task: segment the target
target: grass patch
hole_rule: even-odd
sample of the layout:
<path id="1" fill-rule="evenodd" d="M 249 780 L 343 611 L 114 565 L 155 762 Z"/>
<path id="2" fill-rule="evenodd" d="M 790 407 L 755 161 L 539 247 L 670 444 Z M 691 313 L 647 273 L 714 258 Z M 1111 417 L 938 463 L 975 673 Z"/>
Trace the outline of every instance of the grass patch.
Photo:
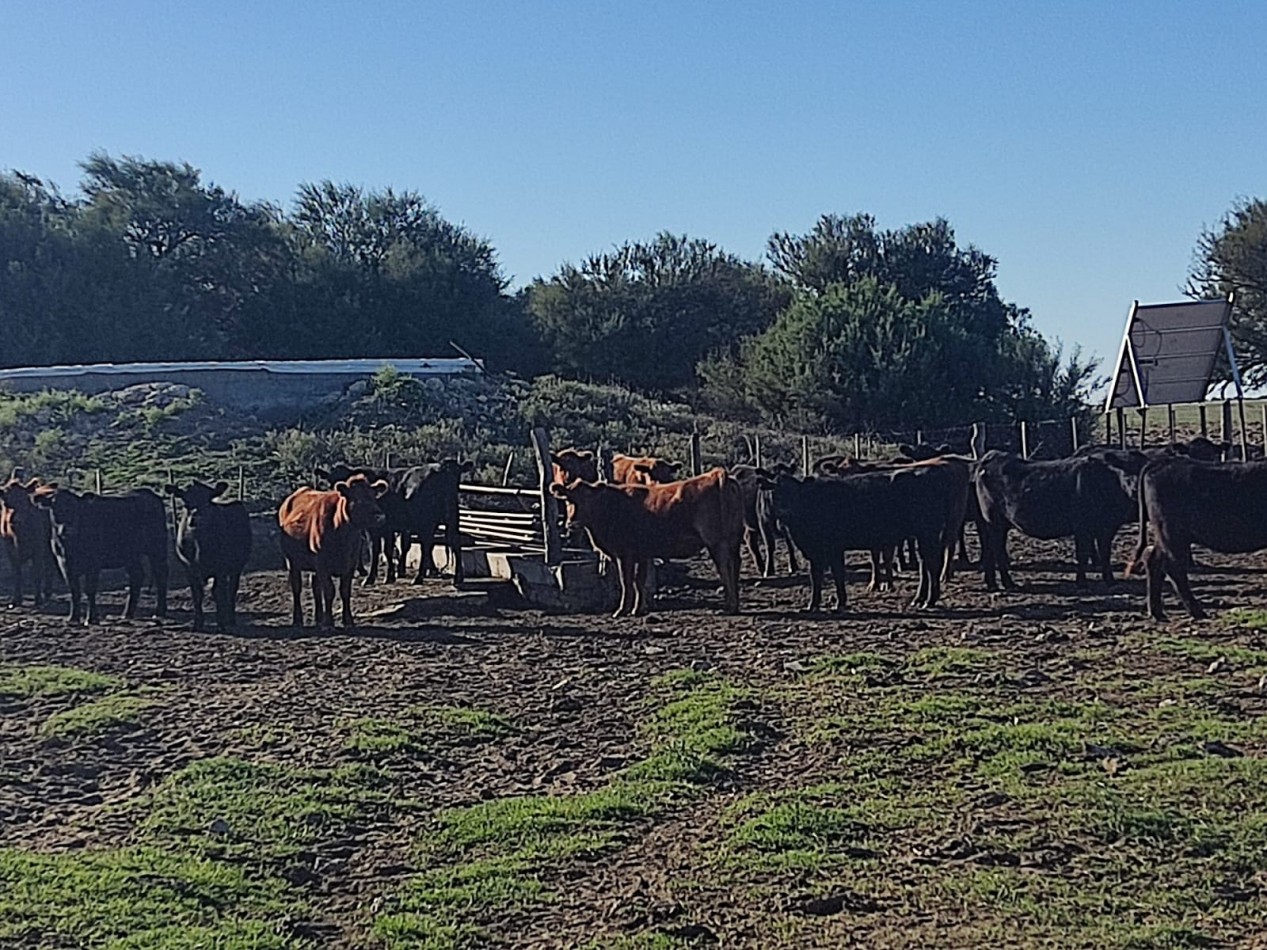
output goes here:
<path id="1" fill-rule="evenodd" d="M 990 651 L 965 647 L 934 646 L 921 649 L 915 653 L 907 660 L 906 667 L 911 673 L 922 674 L 927 680 L 954 675 L 970 675 L 984 672 L 989 669 L 994 657 Z"/>
<path id="2" fill-rule="evenodd" d="M 121 687 L 124 683 L 120 678 L 75 668 L 50 665 L 0 665 L 0 699 L 25 699 L 100 692 Z"/>
<path id="3" fill-rule="evenodd" d="M 507 717 L 490 711 L 466 707 L 452 706 L 431 706 L 411 708 L 410 714 L 432 729 L 439 729 L 450 735 L 463 738 L 488 739 L 504 738 L 516 731 Z"/>
<path id="4" fill-rule="evenodd" d="M 47 738 L 92 738 L 123 727 L 135 727 L 140 724 L 143 712 L 158 702 L 152 692 L 112 694 L 53 714 L 42 725 L 40 731 Z"/>
<path id="5" fill-rule="evenodd" d="M 276 922 L 295 912 L 297 902 L 280 879 L 254 875 L 240 867 L 189 855 L 176 855 L 146 845 L 111 851 L 40 854 L 0 848 L 0 943 L 35 946 L 68 946 L 117 949 L 146 947 L 183 948 L 214 947 L 229 950 L 279 950 L 293 946 L 295 942 L 278 931 Z"/>
<path id="6" fill-rule="evenodd" d="M 635 825 L 661 812 L 675 796 L 691 794 L 726 768 L 726 757 L 743 747 L 748 738 L 736 723 L 737 708 L 747 700 L 747 693 L 713 674 L 687 670 L 660 677 L 654 687 L 664 696 L 639 731 L 649 748 L 646 758 L 617 775 L 608 785 L 586 793 L 562 796 L 542 795 L 493 800 L 439 814 L 434 832 L 421 843 L 422 857 L 432 865 L 393 897 L 389 910 L 375 920 L 374 933 L 391 947 L 461 948 L 485 946 L 489 941 L 480 921 L 552 897 L 540 879 L 553 862 L 579 856 L 594 857 L 622 844 Z"/>
<path id="7" fill-rule="evenodd" d="M 388 797 L 378 788 L 384 783 L 382 774 L 366 765 L 327 769 L 304 769 L 273 763 L 259 763 L 224 757 L 197 761 L 163 781 L 145 803 L 147 814 L 142 826 L 147 833 L 166 840 L 178 841 L 200 854 L 268 860 L 283 858 L 319 840 L 339 837 L 347 825 L 374 808 L 385 805 Z"/>
<path id="8" fill-rule="evenodd" d="M 1262 631 L 1267 630 L 1267 609 L 1235 608 L 1221 614 L 1218 619 L 1219 624 L 1224 627 L 1254 631 Z"/>
<path id="9" fill-rule="evenodd" d="M 1249 648 L 1227 643 L 1219 643 L 1188 638 L 1165 637 L 1152 642 L 1152 648 L 1171 655 L 1189 658 L 1202 663 L 1211 663 L 1220 659 L 1225 659 L 1235 668 L 1240 669 L 1267 670 L 1267 650 Z"/>
<path id="10" fill-rule="evenodd" d="M 393 721 L 372 717 L 352 720 L 342 727 L 345 733 L 344 748 L 357 755 L 368 758 L 377 758 L 415 753 L 421 749 L 421 743 L 412 731 Z"/>

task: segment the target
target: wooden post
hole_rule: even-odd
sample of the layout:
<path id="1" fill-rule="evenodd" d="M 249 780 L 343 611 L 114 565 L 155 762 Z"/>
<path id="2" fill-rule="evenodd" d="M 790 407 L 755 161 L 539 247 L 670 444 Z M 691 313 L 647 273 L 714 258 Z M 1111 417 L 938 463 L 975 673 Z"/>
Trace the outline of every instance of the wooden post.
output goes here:
<path id="1" fill-rule="evenodd" d="M 512 449 L 508 454 L 506 462 L 504 466 L 503 475 L 501 485 L 505 487 L 509 484 L 509 480 L 513 463 L 515 458 L 515 451 Z"/>
<path id="2" fill-rule="evenodd" d="M 1125 412 L 1123 407 L 1116 408 L 1116 417 L 1118 433 L 1118 444 L 1120 448 L 1125 449 L 1126 445 L 1126 435 Z"/>
<path id="3" fill-rule="evenodd" d="M 1111 446 L 1113 441 L 1112 436 L 1112 413 L 1106 412 L 1104 417 L 1105 423 L 1105 444 Z"/>
<path id="4" fill-rule="evenodd" d="M 856 459 L 861 457 L 861 438 L 859 433 L 855 432 L 853 436 L 853 455 Z"/>
<path id="5" fill-rule="evenodd" d="M 754 445 L 754 452 L 756 467 L 760 469 L 763 465 L 763 460 L 760 434 L 756 434 L 753 439 Z"/>
<path id="6" fill-rule="evenodd" d="M 803 434 L 801 444 L 802 476 L 804 478 L 809 477 L 811 469 L 810 454 L 810 441 L 809 436 Z"/>
<path id="7" fill-rule="evenodd" d="M 1207 406 L 1203 401 L 1199 406 L 1199 419 L 1200 435 L 1203 437 L 1208 437 Z"/>
<path id="8" fill-rule="evenodd" d="M 1240 428 L 1240 435 L 1241 461 L 1248 461 L 1248 441 L 1244 402 L 1243 398 L 1237 398 L 1238 410 L 1238 416 Z"/>
<path id="9" fill-rule="evenodd" d="M 100 468 L 95 469 L 95 490 L 96 494 L 101 495 L 103 482 Z"/>
<path id="10" fill-rule="evenodd" d="M 1175 409 L 1173 404 L 1167 404 L 1168 422 L 1168 444 L 1174 444 L 1176 435 L 1176 418 Z"/>
<path id="11" fill-rule="evenodd" d="M 1231 400 L 1224 400 L 1221 405 L 1220 434 L 1220 440 L 1229 443 L 1233 441 L 1232 408 Z"/>
<path id="12" fill-rule="evenodd" d="M 552 479 L 548 433 L 543 427 L 532 429 L 531 438 L 537 461 L 543 529 L 543 544 L 545 552 L 545 561 L 548 566 L 558 564 L 561 559 L 561 541 L 558 523 L 558 502 L 550 490 Z"/>
<path id="13" fill-rule="evenodd" d="M 1147 407 L 1142 407 L 1138 410 L 1140 422 L 1139 444 L 1140 450 L 1144 449 L 1146 442 L 1147 414 Z"/>
<path id="14" fill-rule="evenodd" d="M 175 495 L 168 494 L 171 511 L 173 537 L 178 530 L 179 520 L 176 499 Z M 167 471 L 167 485 L 174 485 L 174 477 L 172 469 L 169 464 Z"/>
<path id="15" fill-rule="evenodd" d="M 1078 421 L 1076 416 L 1070 416 L 1071 446 L 1071 451 L 1076 453 L 1080 447 L 1079 442 Z"/>
<path id="16" fill-rule="evenodd" d="M 238 500 L 245 501 L 245 481 L 244 466 L 239 464 L 238 473 Z"/>
<path id="17" fill-rule="evenodd" d="M 1029 450 L 1027 424 L 1023 419 L 1019 423 L 1019 429 L 1021 453 L 1022 458 L 1029 459 Z"/>
<path id="18" fill-rule="evenodd" d="M 390 470 L 391 456 L 390 449 L 384 449 L 383 464 L 384 471 Z"/>
<path id="19" fill-rule="evenodd" d="M 694 432 L 690 435 L 688 449 L 690 470 L 693 477 L 702 474 L 702 452 L 701 437 L 698 432 Z"/>
<path id="20" fill-rule="evenodd" d="M 916 434 L 916 445 L 922 446 L 924 443 L 923 434 L 922 430 L 917 429 Z"/>

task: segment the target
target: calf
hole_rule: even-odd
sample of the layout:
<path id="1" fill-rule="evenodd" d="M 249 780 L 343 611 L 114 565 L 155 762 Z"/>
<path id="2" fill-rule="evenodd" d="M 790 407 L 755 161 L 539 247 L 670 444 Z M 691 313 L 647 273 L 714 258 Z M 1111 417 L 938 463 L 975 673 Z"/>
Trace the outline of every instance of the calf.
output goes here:
<path id="1" fill-rule="evenodd" d="M 364 574 L 363 585 L 368 586 L 377 583 L 380 559 L 386 559 L 386 583 L 393 583 L 397 576 L 396 538 L 405 522 L 403 500 L 398 491 L 401 480 L 410 468 L 377 468 L 336 463 L 328 469 L 314 468 L 314 474 L 332 487 L 340 481 L 346 481 L 354 475 L 362 475 L 372 483 L 380 480 L 388 482 L 389 490 L 380 497 L 378 502 L 385 521 L 378 527 L 366 532 L 367 545 L 363 546 L 362 562 L 368 554 L 368 568 L 358 563 L 357 573 Z M 401 561 L 401 574 L 405 569 Z"/>
<path id="2" fill-rule="evenodd" d="M 869 472 L 838 478 L 800 478 L 785 474 L 763 480 L 763 486 L 772 488 L 775 511 L 788 528 L 796 545 L 810 562 L 811 591 L 807 610 L 814 613 L 820 608 L 824 573 L 831 570 L 837 593 L 836 611 L 843 612 L 847 606 L 844 554 L 846 550 L 891 551 L 905 538 L 915 537 L 921 577 L 913 606 L 933 606 L 940 597 L 940 569 L 949 524 L 953 523 L 956 507 L 962 516 L 963 501 L 956 474 L 949 466 L 921 465 Z"/>
<path id="3" fill-rule="evenodd" d="M 384 519 L 377 498 L 389 489 L 385 481 L 370 482 L 363 474 L 338 482 L 330 492 L 304 487 L 298 489 L 284 500 L 278 511 L 282 552 L 287 564 L 292 596 L 292 623 L 296 628 L 304 625 L 301 604 L 302 573 L 313 573 L 314 626 L 333 626 L 334 587 L 333 578 L 338 577 L 344 627 L 354 626 L 350 603 L 352 582 L 364 541 L 364 533 L 381 527 Z"/>
<path id="4" fill-rule="evenodd" d="M 1113 580 L 1110 562 L 1112 541 L 1120 527 L 1132 519 L 1135 506 L 1118 473 L 1096 457 L 1077 457 L 1046 461 L 1029 461 L 996 450 L 988 452 L 977 464 L 974 480 L 982 521 L 982 568 L 987 589 L 996 590 L 996 572 L 1005 589 L 1014 589 L 1006 540 L 1012 527 L 1038 539 L 1075 538 L 1076 584 L 1085 586 L 1087 566 L 1097 565 L 1106 584 Z"/>
<path id="5" fill-rule="evenodd" d="M 48 515 L 34 504 L 33 493 L 42 485 L 37 477 L 22 483 L 19 471 L 0 488 L 0 535 L 14 573 L 14 590 L 10 604 L 20 606 L 23 601 L 23 565 L 29 563 L 31 567 L 33 589 L 33 603 L 38 606 L 51 594 L 52 576 L 55 570 L 51 548 L 50 527 Z"/>
<path id="6" fill-rule="evenodd" d="M 1147 608 L 1153 620 L 1165 620 L 1162 597 L 1166 575 L 1172 579 L 1180 599 L 1193 619 L 1202 619 L 1207 615 L 1192 593 L 1188 576 L 1190 545 L 1197 543 L 1220 553 L 1245 553 L 1267 548 L 1267 461 L 1221 464 L 1177 457 L 1151 461 L 1139 476 L 1139 539 L 1126 573 L 1131 574 L 1141 562 L 1147 565 Z M 1154 544 L 1147 545 L 1150 527 Z"/>
<path id="7" fill-rule="evenodd" d="M 652 456 L 636 457 L 616 453 L 612 458 L 612 483 L 617 484 L 664 484 L 676 480 L 676 464 Z M 599 481 L 598 459 L 592 451 L 569 448 L 551 454 L 553 482 L 567 484 L 579 480 L 592 483 Z"/>
<path id="8" fill-rule="evenodd" d="M 212 486 L 197 480 L 184 489 L 168 484 L 167 492 L 181 499 L 185 508 L 177 528 L 176 554 L 185 568 L 193 604 L 193 630 L 205 630 L 203 604 L 206 583 L 210 580 L 216 611 L 216 626 L 222 632 L 230 632 L 236 627 L 236 602 L 241 575 L 250 557 L 252 538 L 248 512 L 241 501 L 225 502 L 217 499 L 229 486 L 223 480 Z"/>
<path id="9" fill-rule="evenodd" d="M 134 618 L 144 576 L 143 559 L 148 561 L 157 596 L 156 617 L 165 617 L 168 579 L 167 552 L 168 538 L 166 514 L 161 496 L 148 489 L 138 489 L 118 495 L 77 494 L 50 484 L 34 494 L 34 504 L 49 511 L 52 551 L 70 592 L 72 624 L 84 619 L 80 606 L 81 590 L 86 596 L 88 608 L 86 622 L 93 625 L 99 621 L 96 596 L 100 569 L 126 568 L 129 581 L 129 592 L 123 617 Z"/>
<path id="10" fill-rule="evenodd" d="M 644 587 L 651 558 L 686 558 L 706 548 L 717 569 L 724 588 L 724 612 L 734 614 L 739 610 L 739 551 L 744 528 L 744 502 L 740 486 L 720 467 L 699 476 L 676 482 L 643 486 L 586 483 L 578 480 L 566 485 L 554 483 L 549 490 L 566 505 L 568 524 L 584 527 L 596 549 L 615 561 L 622 593 L 615 616 L 642 614 L 646 606 Z"/>
<path id="11" fill-rule="evenodd" d="M 734 465 L 729 471 L 731 476 L 740 486 L 744 500 L 745 527 L 744 538 L 745 544 L 753 560 L 755 568 L 764 578 L 772 577 L 775 573 L 775 549 L 778 537 L 782 537 L 787 547 L 789 574 L 796 574 L 799 569 L 794 545 L 785 525 L 779 521 L 774 510 L 771 490 L 761 488 L 759 470 L 751 465 Z M 776 473 L 784 470 L 791 472 L 790 466 L 776 465 L 771 468 Z"/>

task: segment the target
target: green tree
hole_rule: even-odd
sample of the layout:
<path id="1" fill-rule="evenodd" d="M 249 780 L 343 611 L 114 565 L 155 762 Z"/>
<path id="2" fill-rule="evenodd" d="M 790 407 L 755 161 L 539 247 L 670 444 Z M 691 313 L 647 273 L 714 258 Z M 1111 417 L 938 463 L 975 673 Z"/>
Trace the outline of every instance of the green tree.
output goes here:
<path id="1" fill-rule="evenodd" d="M 1189 296 L 1209 299 L 1234 294 L 1231 330 L 1239 368 L 1248 384 L 1257 386 L 1267 382 L 1267 201 L 1260 199 L 1243 199 L 1232 208 L 1216 228 L 1204 230 L 1198 239 L 1186 287 Z"/>
<path id="2" fill-rule="evenodd" d="M 553 358 L 553 371 L 576 378 L 616 380 L 638 388 L 666 391 L 695 387 L 697 363 L 709 353 L 729 350 L 740 339 L 768 326 L 787 296 L 764 269 L 724 252 L 711 242 L 663 233 L 648 243 L 627 243 L 611 252 L 590 256 L 580 266 L 564 265 L 552 279 L 535 281 L 528 290 L 527 307 Z"/>

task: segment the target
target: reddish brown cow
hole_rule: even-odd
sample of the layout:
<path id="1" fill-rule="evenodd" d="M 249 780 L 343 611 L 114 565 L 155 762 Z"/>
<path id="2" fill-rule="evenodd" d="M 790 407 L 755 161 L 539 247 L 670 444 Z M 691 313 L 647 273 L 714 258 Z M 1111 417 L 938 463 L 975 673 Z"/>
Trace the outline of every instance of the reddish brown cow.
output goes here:
<path id="1" fill-rule="evenodd" d="M 551 492 L 566 503 L 569 524 L 585 528 L 595 548 L 616 562 L 622 594 L 615 616 L 642 614 L 645 609 L 644 587 L 651 558 L 686 558 L 705 547 L 717 568 L 724 587 L 724 610 L 736 614 L 739 606 L 739 553 L 744 531 L 744 501 L 739 484 L 722 468 L 717 468 L 688 480 L 644 486 L 587 483 L 582 481 L 551 485 Z"/>
<path id="2" fill-rule="evenodd" d="M 51 592 L 53 569 L 50 541 L 50 525 L 48 515 L 34 504 L 32 496 L 42 485 L 37 477 L 24 483 L 17 477 L 13 477 L 0 488 L 0 540 L 5 548 L 14 572 L 14 590 L 11 605 L 20 606 L 23 600 L 23 564 L 30 564 L 34 588 L 33 601 L 38 606 Z"/>
<path id="3" fill-rule="evenodd" d="M 343 626 L 353 627 L 350 599 L 353 577 L 360 558 L 365 532 L 378 528 L 385 520 L 377 500 L 388 488 L 387 482 L 380 480 L 371 484 L 364 475 L 358 474 L 336 484 L 330 492 L 304 487 L 296 490 L 280 506 L 278 516 L 283 554 L 287 563 L 293 599 L 292 624 L 299 628 L 304 623 L 301 605 L 302 572 L 313 573 L 312 587 L 315 605 L 314 625 L 333 626 L 334 578 L 338 576 Z"/>
<path id="4" fill-rule="evenodd" d="M 615 454 L 612 459 L 612 483 L 643 485 L 670 483 L 676 479 L 676 464 L 651 456 L 637 457 Z M 569 448 L 551 454 L 553 483 L 568 484 L 577 480 L 593 483 L 599 480 L 597 456 L 591 451 Z"/>

